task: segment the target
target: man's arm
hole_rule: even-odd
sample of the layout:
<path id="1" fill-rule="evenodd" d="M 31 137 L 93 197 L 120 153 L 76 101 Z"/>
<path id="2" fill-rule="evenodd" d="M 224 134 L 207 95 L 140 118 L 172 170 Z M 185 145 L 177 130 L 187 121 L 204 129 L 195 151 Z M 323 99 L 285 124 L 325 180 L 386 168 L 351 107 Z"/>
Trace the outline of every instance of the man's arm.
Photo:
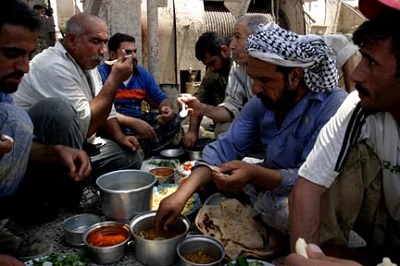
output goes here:
<path id="1" fill-rule="evenodd" d="M 99 93 L 90 101 L 91 116 L 90 123 L 87 135 L 88 137 L 92 135 L 98 131 L 104 124 L 109 115 L 118 89 L 120 84 L 130 76 L 132 72 L 132 58 L 125 59 L 121 56 L 118 62 L 113 65 L 112 69 L 110 74 Z"/>
<path id="2" fill-rule="evenodd" d="M 217 123 L 220 123 L 229 122 L 233 120 L 233 116 L 231 112 L 230 112 L 225 108 L 221 106 L 215 106 L 204 104 L 203 111 L 203 115 L 208 117 L 213 120 Z"/>
<path id="3" fill-rule="evenodd" d="M 323 193 L 327 190 L 325 187 L 317 185 L 307 180 L 300 176 L 295 185 L 289 197 L 289 215 L 290 237 L 291 250 L 294 251 L 295 243 L 299 237 L 303 238 L 308 243 L 312 243 L 319 244 L 319 234 L 320 212 L 320 199 Z"/>

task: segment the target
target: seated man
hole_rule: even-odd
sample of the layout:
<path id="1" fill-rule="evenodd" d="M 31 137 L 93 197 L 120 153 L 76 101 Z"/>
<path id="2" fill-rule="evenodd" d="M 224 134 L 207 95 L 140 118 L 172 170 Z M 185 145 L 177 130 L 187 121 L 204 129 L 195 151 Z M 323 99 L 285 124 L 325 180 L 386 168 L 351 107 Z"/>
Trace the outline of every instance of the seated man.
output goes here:
<path id="1" fill-rule="evenodd" d="M 196 58 L 206 66 L 206 72 L 200 83 L 200 87 L 194 95 L 200 102 L 208 105 L 215 106 L 223 102 L 225 95 L 225 90 L 227 83 L 231 64 L 229 44 L 229 40 L 225 37 L 215 32 L 204 32 L 198 39 L 195 46 L 195 50 Z M 185 135 L 182 141 L 185 147 L 192 148 L 195 146 L 198 139 L 200 126 L 203 116 L 192 115 L 190 118 L 188 131 Z"/>
<path id="2" fill-rule="evenodd" d="M 356 90 L 350 94 L 336 114 L 321 131 L 315 145 L 306 161 L 299 170 L 299 178 L 290 197 L 290 214 L 291 242 L 293 246 L 298 237 L 304 238 L 306 242 L 319 244 L 327 255 L 354 259 L 366 265 L 377 265 L 386 255 L 396 263 L 400 264 L 400 226 L 400 182 L 399 169 L 400 155 L 399 104 L 400 96 L 399 51 L 400 32 L 398 27 L 400 20 L 400 7 L 396 1 L 386 1 L 382 3 L 377 0 L 359 0 L 360 9 L 369 20 L 360 25 L 353 35 L 353 42 L 359 46 L 362 59 L 351 76 L 356 85 Z M 348 249 L 351 230 L 355 232 L 366 241 L 365 247 Z M 386 5 L 399 9 L 388 8 Z"/>
<path id="3" fill-rule="evenodd" d="M 231 68 L 229 75 L 228 82 L 225 92 L 225 97 L 223 102 L 217 106 L 214 106 L 202 103 L 195 97 L 179 97 L 178 100 L 181 104 L 185 104 L 188 106 L 190 116 L 206 116 L 215 121 L 215 130 L 214 132 L 216 137 L 227 129 L 230 125 L 234 118 L 236 118 L 246 102 L 250 100 L 253 96 L 251 89 L 252 83 L 252 79 L 246 74 L 247 64 L 247 55 L 245 51 L 245 45 L 248 37 L 256 28 L 261 23 L 267 23 L 273 20 L 268 16 L 259 14 L 251 14 L 240 17 L 235 23 L 233 34 L 230 44 L 230 48 L 235 63 Z"/>
<path id="4" fill-rule="evenodd" d="M 285 234 L 288 234 L 288 196 L 297 178 L 297 170 L 304 161 L 312 147 L 320 129 L 334 114 L 347 95 L 345 91 L 337 87 L 337 72 L 334 60 L 328 56 L 327 47 L 322 38 L 317 36 L 303 36 L 284 30 L 272 22 L 266 25 L 260 25 L 257 31 L 249 37 L 246 48 L 249 55 L 248 64 L 248 74 L 253 80 L 252 92 L 256 95 L 244 107 L 229 129 L 215 141 L 205 147 L 201 159 L 212 165 L 219 166 L 222 172 L 229 173 L 229 177 L 211 171 L 209 168 L 200 166 L 192 170 L 191 175 L 176 192 L 162 201 L 158 210 L 155 220 L 158 230 L 166 230 L 180 213 L 189 197 L 201 188 L 212 182 L 222 191 L 236 192 L 243 191 L 250 200 L 255 216 L 260 216 L 265 224 Z M 261 165 L 248 164 L 239 160 L 247 155 L 258 141 L 262 143 L 266 155 Z"/>
<path id="5" fill-rule="evenodd" d="M 12 254 L 16 256 L 26 256 L 28 253 L 22 253 L 21 249 L 31 253 L 30 255 L 40 254 L 44 255 L 46 250 L 52 252 L 48 244 L 44 246 L 45 250 L 41 249 L 37 246 L 33 249 L 17 235 L 10 234 L 3 228 L 4 220 L 8 218 L 14 207 L 15 194 L 23 179 L 30 178 L 26 173 L 27 163 L 44 168 L 58 167 L 58 171 L 52 176 L 52 182 L 45 185 L 48 191 L 55 190 L 63 197 L 68 195 L 68 189 L 73 188 L 78 182 L 88 177 L 91 171 L 89 158 L 84 151 L 61 145 L 49 145 L 41 143 L 38 139 L 33 137 L 33 124 L 26 111 L 13 104 L 11 94 L 15 92 L 24 74 L 29 71 L 29 57 L 35 51 L 37 38 L 36 31 L 40 24 L 37 14 L 23 2 L 15 0 L 4 0 L 0 12 L 0 130 L 1 134 L 0 147 L 0 254 Z M 25 219 L 29 217 L 30 222 L 45 221 L 49 216 L 49 208 L 46 206 L 31 204 L 32 200 L 37 203 L 47 195 L 42 195 L 32 187 L 35 197 L 24 203 L 33 209 L 29 212 L 24 214 Z M 21 265 L 11 258 L 0 255 L 0 265 L 8 265 L 8 261 L 12 265 Z M 41 183 L 41 177 L 34 182 Z M 29 241 L 36 237 L 31 235 Z"/>
<path id="6" fill-rule="evenodd" d="M 34 134 L 40 142 L 45 144 L 62 145 L 85 150 L 90 157 L 92 169 L 91 179 L 95 180 L 99 175 L 112 171 L 124 169 L 140 169 L 142 162 L 142 156 L 138 153 L 139 143 L 135 137 L 124 135 L 119 126 L 113 106 L 113 99 L 117 91 L 119 84 L 129 76 L 132 70 L 132 59 L 121 57 L 115 65 L 109 78 L 102 88 L 100 77 L 96 68 L 107 50 L 108 30 L 104 21 L 97 17 L 86 13 L 80 13 L 73 16 L 68 20 L 64 39 L 35 57 L 30 64 L 30 72 L 24 76 L 14 97 L 15 104 L 27 110 L 34 125 Z M 39 195 L 46 195 L 50 198 L 57 198 L 66 193 L 61 199 L 72 207 L 80 203 L 82 188 L 71 191 L 60 185 L 58 189 L 49 189 L 59 169 L 29 165 L 27 173 L 33 176 L 39 177 L 40 183 L 34 178 L 24 180 L 24 184 L 20 187 L 21 205 L 19 209 L 25 209 L 28 203 Z M 116 142 L 96 136 L 97 131 L 104 128 L 109 132 Z M 38 189 L 33 193 L 27 193 L 33 188 Z M 26 219 L 26 212 L 22 218 Z"/>
<path id="7" fill-rule="evenodd" d="M 360 58 L 358 55 L 358 47 L 353 44 L 351 37 L 347 34 L 330 34 L 328 35 L 324 35 L 323 37 L 328 46 L 332 48 L 335 56 L 337 68 L 339 72 L 339 87 L 343 88 L 349 93 L 355 90 L 354 82 L 351 81 L 351 74 L 356 67 L 358 63 Z"/>
<path id="8" fill-rule="evenodd" d="M 139 141 L 147 156 L 150 154 L 171 142 L 180 129 L 180 117 L 174 112 L 171 99 L 159 88 L 151 74 L 142 67 L 137 64 L 137 60 L 135 38 L 129 35 L 120 33 L 116 33 L 108 40 L 108 46 L 110 59 L 114 60 L 123 55 L 124 51 L 127 56 L 132 56 L 133 66 L 133 70 L 129 78 L 119 84 L 119 88 L 114 101 L 118 120 L 126 134 L 138 136 Z M 111 73 L 112 67 L 105 63 L 97 67 L 104 83 L 105 83 Z M 157 113 L 151 112 L 142 112 L 142 105 L 143 101 L 149 103 L 151 107 L 159 109 Z"/>

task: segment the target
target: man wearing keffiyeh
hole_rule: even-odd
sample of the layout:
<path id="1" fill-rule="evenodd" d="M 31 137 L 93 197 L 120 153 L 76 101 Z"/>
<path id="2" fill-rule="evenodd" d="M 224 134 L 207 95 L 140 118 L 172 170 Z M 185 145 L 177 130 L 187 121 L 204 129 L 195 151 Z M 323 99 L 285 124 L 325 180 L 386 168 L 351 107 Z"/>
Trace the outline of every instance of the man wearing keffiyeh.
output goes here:
<path id="1" fill-rule="evenodd" d="M 288 227 L 288 196 L 297 179 L 297 170 L 305 160 L 314 143 L 319 131 L 335 112 L 347 95 L 345 91 L 337 87 L 337 73 L 335 63 L 328 55 L 327 47 L 322 38 L 315 36 L 301 36 L 283 29 L 273 23 L 259 25 L 257 30 L 248 39 L 246 47 L 249 57 L 247 74 L 253 79 L 252 92 L 256 95 L 244 107 L 229 129 L 214 142 L 207 145 L 200 159 L 212 165 L 219 166 L 224 175 L 213 172 L 208 167 L 195 166 L 186 182 L 172 195 L 161 202 L 156 218 L 157 227 L 167 229 L 174 217 L 178 216 L 191 194 L 213 181 L 219 191 L 236 193 L 243 192 L 250 200 L 254 217 L 259 217 L 271 229 L 270 248 L 275 251 L 282 248 L 274 236 L 283 235 L 287 241 Z M 241 161 L 260 140 L 266 153 L 263 162 L 255 165 Z"/>

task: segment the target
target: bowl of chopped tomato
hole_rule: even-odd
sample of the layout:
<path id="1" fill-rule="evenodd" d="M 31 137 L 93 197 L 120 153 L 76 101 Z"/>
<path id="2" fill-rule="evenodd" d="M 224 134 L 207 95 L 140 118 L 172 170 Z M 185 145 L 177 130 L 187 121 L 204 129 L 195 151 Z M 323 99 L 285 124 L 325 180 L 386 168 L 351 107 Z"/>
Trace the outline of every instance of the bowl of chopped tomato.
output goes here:
<path id="1" fill-rule="evenodd" d="M 118 261 L 124 257 L 126 250 L 127 244 L 131 237 L 131 232 L 128 224 L 115 221 L 106 221 L 104 222 L 97 223 L 90 227 L 88 231 L 83 235 L 83 240 L 87 247 L 92 260 L 99 264 L 105 264 L 114 263 Z"/>

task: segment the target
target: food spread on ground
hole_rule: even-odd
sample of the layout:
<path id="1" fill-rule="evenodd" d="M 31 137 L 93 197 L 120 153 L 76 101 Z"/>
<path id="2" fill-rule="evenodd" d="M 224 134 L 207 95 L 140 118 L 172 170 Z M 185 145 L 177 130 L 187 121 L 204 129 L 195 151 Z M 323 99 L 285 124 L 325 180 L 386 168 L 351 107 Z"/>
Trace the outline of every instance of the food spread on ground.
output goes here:
<path id="1" fill-rule="evenodd" d="M 151 210 L 158 210 L 159 205 L 162 200 L 173 193 L 177 190 L 179 186 L 175 184 L 163 184 L 153 188 L 153 196 Z M 190 214 L 198 208 L 200 204 L 200 200 L 198 194 L 193 194 L 186 203 L 184 208 L 182 212 L 183 215 L 187 215 Z"/>
<path id="2" fill-rule="evenodd" d="M 255 257 L 262 259 L 267 257 L 273 253 L 266 245 L 267 241 L 267 233 L 264 227 L 252 218 L 250 206 L 244 205 L 235 199 L 224 199 L 217 205 L 204 205 L 199 211 L 195 219 L 195 224 L 200 231 L 204 234 L 215 238 L 219 240 L 223 243 L 227 258 L 234 261 L 239 255 Z"/>

